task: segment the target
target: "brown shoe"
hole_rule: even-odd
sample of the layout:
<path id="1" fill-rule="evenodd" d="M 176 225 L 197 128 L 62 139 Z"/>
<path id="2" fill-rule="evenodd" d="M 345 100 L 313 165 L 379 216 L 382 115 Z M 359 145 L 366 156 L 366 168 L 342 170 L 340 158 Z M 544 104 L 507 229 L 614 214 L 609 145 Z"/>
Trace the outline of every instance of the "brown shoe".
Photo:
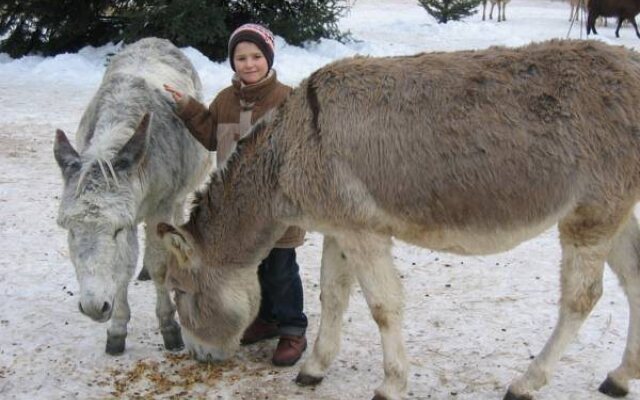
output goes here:
<path id="1" fill-rule="evenodd" d="M 252 344 L 263 340 L 275 337 L 278 335 L 278 325 L 274 322 L 267 322 L 261 319 L 256 318 L 252 324 L 247 328 L 243 335 L 241 339 L 241 344 L 244 345 Z"/>
<path id="2" fill-rule="evenodd" d="M 300 359 L 307 346 L 307 342 L 305 336 L 281 336 L 271 362 L 277 366 L 292 366 Z"/>

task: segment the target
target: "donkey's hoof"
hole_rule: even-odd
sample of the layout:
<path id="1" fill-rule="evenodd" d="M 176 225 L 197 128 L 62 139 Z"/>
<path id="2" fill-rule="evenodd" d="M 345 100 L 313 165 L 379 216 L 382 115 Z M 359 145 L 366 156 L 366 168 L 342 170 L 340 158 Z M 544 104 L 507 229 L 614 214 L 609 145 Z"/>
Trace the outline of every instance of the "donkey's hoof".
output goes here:
<path id="1" fill-rule="evenodd" d="M 301 373 L 299 373 L 295 381 L 298 385 L 303 386 L 314 386 L 322 382 L 323 378 L 324 377 L 316 377 L 309 375 Z"/>
<path id="2" fill-rule="evenodd" d="M 619 385 L 613 380 L 607 376 L 607 379 L 599 386 L 598 390 L 602 393 L 611 397 L 618 398 L 626 396 L 628 393 L 628 389 L 624 388 Z"/>
<path id="3" fill-rule="evenodd" d="M 107 339 L 106 348 L 106 353 L 112 355 L 119 355 L 123 353 L 125 349 L 125 343 L 126 335 L 120 336 L 108 335 Z"/>
<path id="4" fill-rule="evenodd" d="M 512 392 L 509 389 L 503 398 L 503 400 L 533 400 L 533 397 L 527 394 L 521 395 L 516 395 Z"/>
<path id="5" fill-rule="evenodd" d="M 151 280 L 151 277 L 146 267 L 144 265 L 137 277 L 137 280 L 142 281 L 146 281 Z"/>
<path id="6" fill-rule="evenodd" d="M 181 336 L 181 332 L 179 326 L 177 330 L 172 329 L 167 331 L 163 331 L 162 333 L 164 344 L 165 349 L 172 351 L 178 351 L 184 349 L 184 344 Z"/>

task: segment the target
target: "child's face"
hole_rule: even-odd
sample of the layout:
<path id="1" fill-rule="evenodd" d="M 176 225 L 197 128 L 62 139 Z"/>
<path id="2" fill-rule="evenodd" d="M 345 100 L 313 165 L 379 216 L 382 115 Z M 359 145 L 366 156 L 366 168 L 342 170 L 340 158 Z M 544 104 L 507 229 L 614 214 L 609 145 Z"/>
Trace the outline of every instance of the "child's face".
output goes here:
<path id="1" fill-rule="evenodd" d="M 244 41 L 237 44 L 234 53 L 234 64 L 238 77 L 246 84 L 252 84 L 256 83 L 265 77 L 268 71 L 268 63 L 266 58 L 257 46 L 251 42 Z"/>

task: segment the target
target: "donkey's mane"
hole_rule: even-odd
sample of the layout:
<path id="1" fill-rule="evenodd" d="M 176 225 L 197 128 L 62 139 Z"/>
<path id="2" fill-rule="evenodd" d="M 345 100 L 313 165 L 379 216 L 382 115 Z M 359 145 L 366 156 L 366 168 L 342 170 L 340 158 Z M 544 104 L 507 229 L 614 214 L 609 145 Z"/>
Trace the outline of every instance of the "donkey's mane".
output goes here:
<path id="1" fill-rule="evenodd" d="M 108 188 L 111 188 L 111 180 L 117 188 L 119 183 L 111 160 L 132 136 L 141 117 L 149 106 L 146 97 L 152 88 L 144 78 L 116 72 L 111 74 L 109 82 L 102 84 L 99 101 L 94 104 L 94 115 L 98 116 L 91 125 L 85 125 L 84 128 L 88 133 L 85 137 L 87 147 L 82 152 L 83 166 L 76 190 L 76 194 L 80 193 L 95 165 L 99 168 Z M 120 100 L 124 92 L 133 100 L 123 105 Z"/>
<path id="2" fill-rule="evenodd" d="M 128 135 L 122 135 L 117 137 L 111 136 L 106 137 L 110 141 L 100 140 L 100 136 L 93 136 L 88 146 L 82 154 L 83 159 L 82 166 L 76 189 L 76 196 L 80 194 L 82 189 L 95 166 L 99 168 L 108 188 L 112 187 L 110 181 L 113 181 L 115 188 L 119 186 L 118 178 L 111 160 L 116 153 L 117 155 L 117 149 L 121 148 L 123 144 L 119 142 L 126 142 L 130 136 L 130 129 L 121 130 L 113 129 L 112 132 L 126 131 Z"/>
<path id="3" fill-rule="evenodd" d="M 242 153 L 242 149 L 248 145 L 256 143 L 262 132 L 266 131 L 268 127 L 272 125 L 276 118 L 278 109 L 274 109 L 269 111 L 254 124 L 251 127 L 246 133 L 244 133 L 236 143 L 230 154 L 227 158 L 213 173 L 218 173 L 223 182 L 229 174 L 229 171 L 232 171 L 237 163 Z"/>
<path id="4" fill-rule="evenodd" d="M 254 124 L 251 127 L 235 144 L 228 158 L 217 168 L 211 172 L 206 182 L 202 185 L 200 190 L 196 190 L 192 195 L 191 206 L 189 213 L 189 222 L 193 221 L 199 212 L 205 205 L 205 199 L 209 199 L 213 186 L 212 182 L 218 182 L 222 184 L 229 179 L 230 175 L 237 167 L 241 158 L 244 148 L 255 143 L 264 135 L 270 135 L 272 131 L 267 131 L 269 127 L 273 125 L 280 113 L 276 113 L 279 108 L 268 112 Z"/>

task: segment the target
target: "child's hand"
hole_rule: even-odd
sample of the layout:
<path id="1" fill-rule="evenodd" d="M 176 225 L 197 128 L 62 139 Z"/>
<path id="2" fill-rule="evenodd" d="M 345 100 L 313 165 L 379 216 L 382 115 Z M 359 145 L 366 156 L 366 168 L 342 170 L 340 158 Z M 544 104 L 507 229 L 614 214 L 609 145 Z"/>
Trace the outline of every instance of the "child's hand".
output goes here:
<path id="1" fill-rule="evenodd" d="M 183 93 L 177 90 L 171 86 L 167 84 L 164 84 L 163 86 L 166 91 L 170 93 L 176 103 L 180 101 L 183 97 Z"/>

